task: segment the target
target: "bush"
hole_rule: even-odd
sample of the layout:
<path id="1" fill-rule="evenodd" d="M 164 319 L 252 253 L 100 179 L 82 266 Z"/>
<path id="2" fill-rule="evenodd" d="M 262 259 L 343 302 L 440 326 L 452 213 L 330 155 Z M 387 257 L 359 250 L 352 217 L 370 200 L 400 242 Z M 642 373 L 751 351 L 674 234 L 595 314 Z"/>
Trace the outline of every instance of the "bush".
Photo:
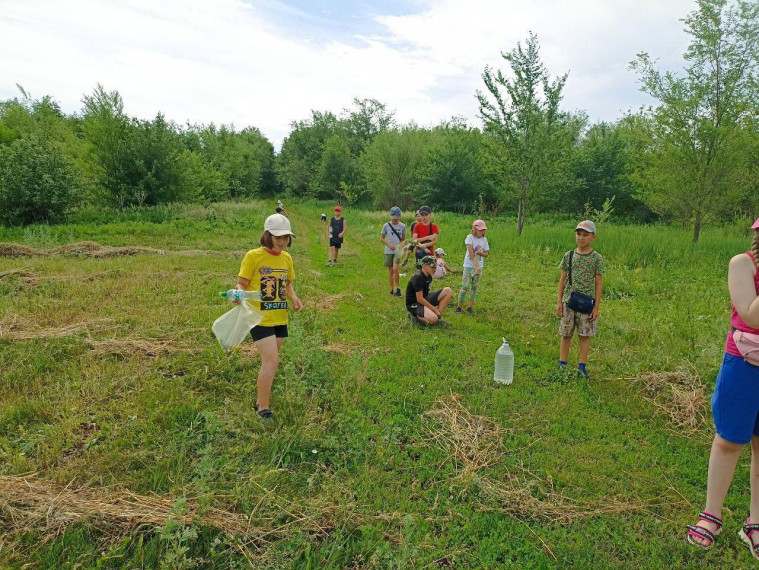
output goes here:
<path id="1" fill-rule="evenodd" d="M 7 146 L 0 148 L 0 222 L 6 225 L 22 225 L 34 223 L 56 223 L 64 220 L 68 210 L 78 200 L 79 172 L 68 157 L 57 146 L 35 137 L 17 139 Z"/>

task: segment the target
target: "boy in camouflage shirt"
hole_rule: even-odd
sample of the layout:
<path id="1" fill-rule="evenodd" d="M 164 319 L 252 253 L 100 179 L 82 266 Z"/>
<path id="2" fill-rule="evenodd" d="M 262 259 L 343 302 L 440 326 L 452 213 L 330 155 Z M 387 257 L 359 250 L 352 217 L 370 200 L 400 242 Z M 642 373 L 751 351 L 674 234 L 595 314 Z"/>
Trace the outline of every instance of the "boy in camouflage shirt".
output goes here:
<path id="1" fill-rule="evenodd" d="M 585 220 L 576 225 L 575 234 L 577 246 L 575 250 L 566 252 L 559 266 L 562 272 L 558 288 L 558 299 L 555 313 L 561 317 L 559 332 L 561 339 L 559 369 L 567 366 L 572 337 L 576 328 L 579 339 L 579 354 L 578 375 L 588 378 L 587 363 L 590 346 L 590 338 L 596 334 L 596 324 L 602 292 L 605 269 L 603 257 L 591 247 L 596 237 L 596 227 L 593 221 Z M 586 314 L 569 308 L 567 304 L 573 291 L 594 297 L 592 312 Z M 571 258 L 571 286 L 567 286 L 570 267 Z"/>

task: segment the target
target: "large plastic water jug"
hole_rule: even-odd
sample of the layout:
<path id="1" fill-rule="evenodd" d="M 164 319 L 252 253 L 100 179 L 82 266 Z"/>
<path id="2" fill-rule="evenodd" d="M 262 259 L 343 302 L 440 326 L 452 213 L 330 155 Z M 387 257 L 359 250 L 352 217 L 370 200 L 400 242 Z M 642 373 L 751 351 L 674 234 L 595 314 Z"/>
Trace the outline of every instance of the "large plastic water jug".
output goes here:
<path id="1" fill-rule="evenodd" d="M 494 381 L 508 385 L 512 383 L 513 378 L 514 358 L 514 354 L 505 338 L 504 337 L 502 346 L 496 351 L 495 362 Z"/>

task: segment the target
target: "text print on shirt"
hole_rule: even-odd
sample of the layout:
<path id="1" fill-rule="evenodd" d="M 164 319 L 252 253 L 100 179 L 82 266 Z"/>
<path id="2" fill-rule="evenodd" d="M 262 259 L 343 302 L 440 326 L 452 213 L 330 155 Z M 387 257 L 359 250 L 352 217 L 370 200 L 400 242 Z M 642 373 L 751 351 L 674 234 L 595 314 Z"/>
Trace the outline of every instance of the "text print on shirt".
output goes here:
<path id="1" fill-rule="evenodd" d="M 287 278 L 287 269 L 273 269 L 267 266 L 259 268 L 260 275 L 261 310 L 265 310 L 288 309 L 286 294 Z"/>

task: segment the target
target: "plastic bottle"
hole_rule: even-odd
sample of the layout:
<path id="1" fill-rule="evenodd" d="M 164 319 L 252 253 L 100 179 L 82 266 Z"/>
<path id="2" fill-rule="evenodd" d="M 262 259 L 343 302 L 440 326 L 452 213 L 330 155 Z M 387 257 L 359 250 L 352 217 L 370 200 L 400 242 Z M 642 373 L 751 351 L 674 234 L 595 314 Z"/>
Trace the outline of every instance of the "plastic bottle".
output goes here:
<path id="1" fill-rule="evenodd" d="M 242 301 L 243 298 L 251 300 L 260 300 L 260 291 L 247 291 L 239 289 L 231 289 L 226 291 L 219 293 L 219 296 L 223 297 L 231 301 Z"/>
<path id="2" fill-rule="evenodd" d="M 495 362 L 494 381 L 508 385 L 512 383 L 513 378 L 514 354 L 505 338 L 504 337 L 502 346 L 496 351 Z"/>

